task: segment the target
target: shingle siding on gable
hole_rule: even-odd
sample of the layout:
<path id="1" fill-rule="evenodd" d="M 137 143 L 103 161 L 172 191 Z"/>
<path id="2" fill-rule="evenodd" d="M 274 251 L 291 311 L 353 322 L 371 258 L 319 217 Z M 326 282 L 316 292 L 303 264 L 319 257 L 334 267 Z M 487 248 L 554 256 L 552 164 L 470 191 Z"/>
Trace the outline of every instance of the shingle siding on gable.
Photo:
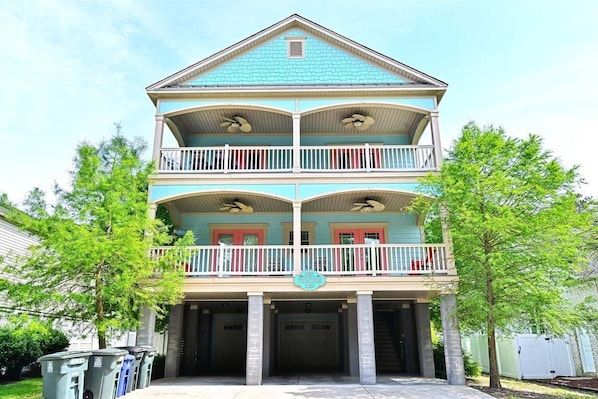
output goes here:
<path id="1" fill-rule="evenodd" d="M 406 80 L 383 69 L 323 41 L 300 30 L 295 29 L 286 32 L 272 40 L 186 83 L 192 86 L 228 86 L 261 85 L 343 84 L 390 84 L 405 83 Z M 287 58 L 287 36 L 305 36 L 305 58 Z"/>

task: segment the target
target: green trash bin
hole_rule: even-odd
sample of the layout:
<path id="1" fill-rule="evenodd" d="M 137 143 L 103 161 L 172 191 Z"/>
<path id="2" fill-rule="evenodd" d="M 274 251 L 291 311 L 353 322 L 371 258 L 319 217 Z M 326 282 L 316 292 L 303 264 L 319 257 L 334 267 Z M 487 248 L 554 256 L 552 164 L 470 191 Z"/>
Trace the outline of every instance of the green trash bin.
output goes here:
<path id="1" fill-rule="evenodd" d="M 123 364 L 124 358 L 127 353 L 126 350 L 111 348 L 113 349 L 104 349 L 92 351 L 88 363 L 88 367 L 85 376 L 83 399 L 112 399 L 116 397 L 119 375 Z"/>
<path id="2" fill-rule="evenodd" d="M 127 389 L 126 392 L 128 393 L 136 389 L 137 387 L 139 376 L 140 367 L 144 356 L 145 350 L 144 348 L 137 346 L 129 346 L 125 347 L 119 347 L 119 349 L 123 349 L 128 351 L 132 355 L 136 358 L 133 365 L 131 371 L 127 385 Z"/>
<path id="3" fill-rule="evenodd" d="M 90 352 L 72 351 L 63 351 L 42 356 L 38 360 L 41 364 L 41 370 L 43 378 L 43 399 L 83 399 L 83 392 L 85 373 L 88 367 L 88 358 L 91 354 Z"/>
<path id="4" fill-rule="evenodd" d="M 140 366 L 137 387 L 139 389 L 143 389 L 149 387 L 151 380 L 152 371 L 152 367 L 155 355 L 156 348 L 152 346 L 140 346 L 145 350 L 143 358 Z"/>

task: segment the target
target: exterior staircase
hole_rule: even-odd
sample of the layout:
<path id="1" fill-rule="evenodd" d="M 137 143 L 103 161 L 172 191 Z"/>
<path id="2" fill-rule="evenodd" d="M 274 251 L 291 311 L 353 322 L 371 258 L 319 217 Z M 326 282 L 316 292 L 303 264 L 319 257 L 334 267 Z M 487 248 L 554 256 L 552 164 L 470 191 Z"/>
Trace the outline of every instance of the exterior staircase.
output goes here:
<path id="1" fill-rule="evenodd" d="M 397 355 L 396 344 L 396 337 L 394 338 L 390 327 L 390 323 L 393 323 L 392 317 L 393 313 L 385 314 L 388 312 L 377 312 L 374 319 L 375 352 L 376 360 L 376 366 L 377 372 L 401 372 L 400 361 Z"/>

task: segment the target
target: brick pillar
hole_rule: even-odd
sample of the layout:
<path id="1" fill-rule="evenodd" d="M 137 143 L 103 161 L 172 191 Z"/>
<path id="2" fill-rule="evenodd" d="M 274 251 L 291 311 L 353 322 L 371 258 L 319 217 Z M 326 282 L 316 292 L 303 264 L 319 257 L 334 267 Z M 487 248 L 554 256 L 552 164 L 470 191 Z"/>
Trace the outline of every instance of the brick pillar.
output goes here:
<path id="1" fill-rule="evenodd" d="M 347 335 L 349 368 L 349 375 L 353 377 L 359 376 L 359 345 L 358 338 L 357 315 L 357 309 L 355 299 L 348 301 L 346 329 L 347 328 L 348 331 Z"/>
<path id="2" fill-rule="evenodd" d="M 463 359 L 458 321 L 456 312 L 457 312 L 456 298 L 455 294 L 442 294 L 441 299 L 440 306 L 445 348 L 445 361 L 446 365 L 447 381 L 449 385 L 465 385 L 466 383 Z"/>
<path id="3" fill-rule="evenodd" d="M 247 332 L 247 347 L 246 370 L 246 385 L 261 385 L 262 381 L 263 351 L 263 324 L 264 322 L 263 293 L 248 293 L 248 309 Z"/>
<path id="4" fill-rule="evenodd" d="M 172 307 L 170 312 L 168 330 L 168 341 L 165 368 L 165 378 L 174 378 L 179 376 L 180 358 L 180 350 L 183 322 L 183 317 L 184 305 L 180 304 Z"/>
<path id="5" fill-rule="evenodd" d="M 357 318 L 358 334 L 359 356 L 359 365 L 360 383 L 363 385 L 376 385 L 376 365 L 375 354 L 374 331 L 373 311 L 372 300 L 372 292 L 363 293 L 357 292 Z"/>
<path id="6" fill-rule="evenodd" d="M 136 345 L 147 345 L 154 346 L 154 337 L 156 317 L 156 313 L 148 308 L 147 306 L 142 307 L 142 311 L 139 328 L 137 328 L 136 341 Z"/>
<path id="7" fill-rule="evenodd" d="M 435 378 L 435 369 L 432 344 L 431 335 L 430 320 L 429 303 L 416 303 L 416 316 L 417 334 L 421 376 L 427 378 Z"/>

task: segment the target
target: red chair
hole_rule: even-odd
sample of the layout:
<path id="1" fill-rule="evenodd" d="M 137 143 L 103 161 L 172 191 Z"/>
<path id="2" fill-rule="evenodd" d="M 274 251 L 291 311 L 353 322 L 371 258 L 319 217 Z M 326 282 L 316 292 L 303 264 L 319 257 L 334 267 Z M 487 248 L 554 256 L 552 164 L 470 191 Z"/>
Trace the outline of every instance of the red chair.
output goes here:
<path id="1" fill-rule="evenodd" d="M 425 259 L 415 259 L 411 261 L 411 271 L 427 271 L 432 269 L 433 264 L 434 260 L 435 249 L 429 246 Z M 410 273 L 410 275 L 414 275 L 418 273 Z"/>

